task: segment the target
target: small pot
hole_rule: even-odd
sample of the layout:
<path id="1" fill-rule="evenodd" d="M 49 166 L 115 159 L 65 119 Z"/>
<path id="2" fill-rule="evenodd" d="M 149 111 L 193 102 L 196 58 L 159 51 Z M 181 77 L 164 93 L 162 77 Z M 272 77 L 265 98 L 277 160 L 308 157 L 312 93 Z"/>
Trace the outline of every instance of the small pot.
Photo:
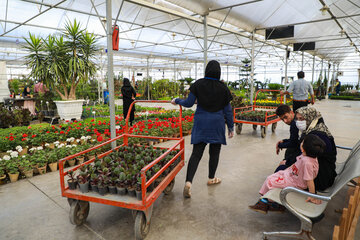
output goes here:
<path id="1" fill-rule="evenodd" d="M 89 192 L 89 182 L 87 182 L 83 184 L 81 183 L 79 183 L 80 190 L 82 193 L 86 193 Z"/>
<path id="2" fill-rule="evenodd" d="M 2 175 L 4 176 L 0 176 L 0 185 L 1 185 L 5 184 L 6 180 L 5 182 L 6 174 Z"/>
<path id="3" fill-rule="evenodd" d="M 78 162 L 77 164 L 79 165 L 83 163 L 84 163 L 84 157 L 79 157 L 77 158 Z"/>
<path id="4" fill-rule="evenodd" d="M 18 173 L 12 174 L 8 173 L 9 177 L 11 182 L 16 182 L 17 181 L 19 176 L 19 172 L 16 172 Z"/>
<path id="5" fill-rule="evenodd" d="M 142 199 L 142 191 L 140 190 L 141 191 L 136 191 L 136 195 L 137 199 L 141 201 Z"/>
<path id="6" fill-rule="evenodd" d="M 67 160 L 68 163 L 70 167 L 74 166 L 76 162 L 76 159 L 70 159 L 72 160 Z"/>
<path id="7" fill-rule="evenodd" d="M 46 165 L 42 167 L 37 167 L 39 174 L 41 175 L 46 173 Z"/>
<path id="8" fill-rule="evenodd" d="M 99 192 L 98 187 L 98 186 L 94 184 L 90 184 L 91 188 L 91 191 L 95 192 Z"/>
<path id="9" fill-rule="evenodd" d="M 135 188 L 127 188 L 128 195 L 131 196 L 136 197 L 136 195 Z"/>
<path id="10" fill-rule="evenodd" d="M 20 156 L 22 156 L 28 153 L 28 149 L 26 148 L 22 148 L 24 149 L 20 152 L 19 153 Z"/>
<path id="11" fill-rule="evenodd" d="M 77 180 L 73 181 L 70 179 L 66 182 L 68 182 L 69 189 L 71 190 L 75 190 L 77 187 L 77 181 L 75 181 Z"/>
<path id="12" fill-rule="evenodd" d="M 98 186 L 98 191 L 100 195 L 104 195 L 108 192 L 108 188 L 105 186 L 106 187 L 100 186 Z"/>
<path id="13" fill-rule="evenodd" d="M 108 189 L 109 189 L 109 193 L 112 194 L 117 194 L 117 190 L 115 186 L 109 186 Z"/>
<path id="14" fill-rule="evenodd" d="M 53 162 L 55 163 L 50 163 L 48 164 L 51 171 L 52 172 L 58 171 L 57 170 L 57 166 L 58 168 L 57 162 Z"/>
<path id="15" fill-rule="evenodd" d="M 33 169 L 25 171 L 23 171 L 23 175 L 24 174 L 26 178 L 30 178 L 33 177 Z"/>
<path id="16" fill-rule="evenodd" d="M 126 190 L 127 192 L 126 188 L 121 187 L 117 187 L 117 193 L 120 195 L 126 195 Z"/>
<path id="17" fill-rule="evenodd" d="M 37 168 L 37 164 L 32 166 L 33 168 L 33 173 L 35 174 L 39 174 L 39 172 Z"/>

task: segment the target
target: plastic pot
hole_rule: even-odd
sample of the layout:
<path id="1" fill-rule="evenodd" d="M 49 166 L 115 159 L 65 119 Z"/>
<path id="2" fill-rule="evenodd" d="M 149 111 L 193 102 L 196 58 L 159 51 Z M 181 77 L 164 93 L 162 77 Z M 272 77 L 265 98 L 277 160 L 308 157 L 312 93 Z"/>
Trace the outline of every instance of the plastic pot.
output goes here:
<path id="1" fill-rule="evenodd" d="M 79 183 L 80 190 L 82 193 L 86 193 L 89 192 L 89 182 L 87 182 L 83 184 L 81 183 Z"/>

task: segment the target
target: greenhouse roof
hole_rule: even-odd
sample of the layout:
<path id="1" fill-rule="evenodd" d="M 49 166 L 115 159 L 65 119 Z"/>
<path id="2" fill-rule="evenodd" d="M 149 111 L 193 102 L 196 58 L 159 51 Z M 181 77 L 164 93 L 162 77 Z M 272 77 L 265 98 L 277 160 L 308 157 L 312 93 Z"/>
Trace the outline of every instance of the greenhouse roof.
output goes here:
<path id="1" fill-rule="evenodd" d="M 171 68 L 173 61 L 182 62 L 181 67 L 185 69 L 194 62 L 203 62 L 204 53 L 204 16 L 207 16 L 207 33 L 208 59 L 216 59 L 223 63 L 238 66 L 244 58 L 250 58 L 251 54 L 253 32 L 255 37 L 255 47 L 256 65 L 275 64 L 283 64 L 287 46 L 291 51 L 294 43 L 315 42 L 315 50 L 304 52 L 304 63 L 310 65 L 314 55 L 317 60 L 323 59 L 332 63 L 338 63 L 355 68 L 359 67 L 360 27 L 360 2 L 355 0 L 218 0 L 112 0 L 112 15 L 114 24 L 116 17 L 120 32 L 119 51 L 114 53 L 114 67 L 143 67 L 147 65 L 146 58 L 150 58 L 152 68 Z M 0 60 L 5 60 L 10 65 L 24 65 L 25 50 L 21 47 L 29 32 L 45 37 L 49 34 L 56 34 L 61 31 L 66 21 L 75 19 L 79 20 L 88 31 L 96 34 L 103 49 L 102 54 L 105 58 L 106 40 L 105 22 L 106 12 L 106 0 L 1 0 L 0 5 Z M 294 37 L 271 40 L 265 38 L 265 28 L 283 27 L 294 25 Z M 302 61 L 302 52 L 292 52 L 290 58 L 290 64 L 300 65 Z M 102 62 L 101 57 L 97 61 Z"/>

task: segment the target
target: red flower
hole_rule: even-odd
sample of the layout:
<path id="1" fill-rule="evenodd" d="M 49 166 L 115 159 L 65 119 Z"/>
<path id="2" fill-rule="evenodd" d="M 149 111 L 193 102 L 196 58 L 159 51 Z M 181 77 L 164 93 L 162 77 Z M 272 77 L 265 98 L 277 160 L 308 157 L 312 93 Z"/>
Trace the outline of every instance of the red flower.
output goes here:
<path id="1" fill-rule="evenodd" d="M 26 141 L 26 138 L 23 138 L 22 141 Z"/>
<path id="2" fill-rule="evenodd" d="M 36 134 L 34 134 L 33 133 L 32 138 L 35 138 L 36 136 Z"/>
<path id="3" fill-rule="evenodd" d="M 31 129 L 33 127 L 29 126 L 28 125 L 28 129 Z"/>
<path id="4" fill-rule="evenodd" d="M 64 131 L 60 131 L 60 134 L 64 134 Z"/>
<path id="5" fill-rule="evenodd" d="M 22 136 L 24 138 L 26 138 L 28 136 L 25 132 Z"/>
<path id="6" fill-rule="evenodd" d="M 55 133 L 58 133 L 58 131 L 55 131 Z"/>
<path id="7" fill-rule="evenodd" d="M 70 120 L 66 120 L 67 124 L 69 121 Z"/>
<path id="8" fill-rule="evenodd" d="M 94 122 L 95 120 L 96 119 L 92 119 L 91 122 Z"/>
<path id="9" fill-rule="evenodd" d="M 50 133 L 50 131 L 45 132 L 48 133 Z"/>
<path id="10" fill-rule="evenodd" d="M 161 127 L 160 131 L 162 132 L 163 130 Z"/>
<path id="11" fill-rule="evenodd" d="M 77 120 L 73 121 L 76 123 L 77 123 Z"/>
<path id="12" fill-rule="evenodd" d="M 88 129 L 87 128 L 87 132 L 90 132 L 92 130 Z"/>
<path id="13" fill-rule="evenodd" d="M 103 140 L 103 138 L 100 134 L 97 138 L 98 143 L 99 142 L 102 142 Z"/>
<path id="14" fill-rule="evenodd" d="M 9 138 L 10 141 L 13 141 L 14 139 L 13 135 L 12 137 L 11 135 Z"/>
<path id="15" fill-rule="evenodd" d="M 82 123 L 77 124 L 80 126 L 82 126 Z"/>

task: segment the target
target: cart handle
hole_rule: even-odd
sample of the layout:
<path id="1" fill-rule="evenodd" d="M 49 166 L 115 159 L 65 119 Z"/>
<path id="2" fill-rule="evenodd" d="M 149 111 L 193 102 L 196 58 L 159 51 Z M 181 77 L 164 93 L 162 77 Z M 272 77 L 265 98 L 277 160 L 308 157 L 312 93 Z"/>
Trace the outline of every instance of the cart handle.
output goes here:
<path id="1" fill-rule="evenodd" d="M 130 116 L 131 111 L 133 107 L 136 102 L 156 103 L 171 103 L 171 101 L 163 100 L 134 100 L 131 104 L 128 111 L 125 122 L 125 133 L 128 134 L 129 128 L 128 129 L 128 124 Z M 183 136 L 182 129 L 182 107 L 181 105 L 177 105 L 180 107 L 180 111 L 179 118 L 180 124 L 179 128 L 180 132 L 180 138 L 184 137 Z"/>

